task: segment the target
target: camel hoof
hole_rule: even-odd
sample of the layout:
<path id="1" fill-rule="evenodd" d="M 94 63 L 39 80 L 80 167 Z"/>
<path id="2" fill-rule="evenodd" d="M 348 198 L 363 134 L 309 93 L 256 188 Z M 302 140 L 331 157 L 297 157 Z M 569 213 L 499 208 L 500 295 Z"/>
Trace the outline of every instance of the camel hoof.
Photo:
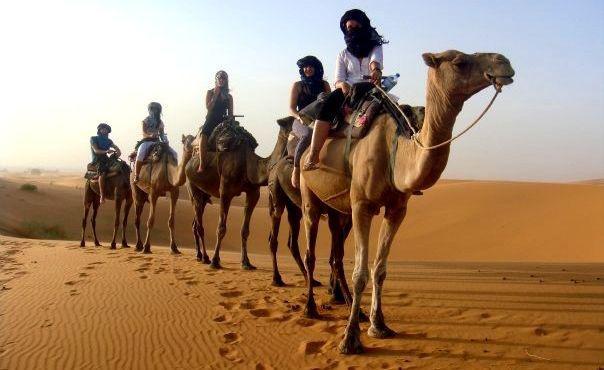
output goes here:
<path id="1" fill-rule="evenodd" d="M 95 242 L 95 247 L 101 247 L 102 246 L 99 242 Z"/>
<path id="2" fill-rule="evenodd" d="M 350 334 L 347 332 L 344 338 L 338 346 L 338 348 L 341 354 L 351 355 L 354 354 L 359 354 L 364 352 L 364 349 L 362 345 L 358 334 Z"/>
<path id="3" fill-rule="evenodd" d="M 212 259 L 212 260 L 209 266 L 213 269 L 220 269 L 222 268 L 219 261 L 217 260 Z"/>
<path id="4" fill-rule="evenodd" d="M 150 249 L 151 248 L 146 248 L 141 252 L 144 254 L 150 254 L 152 253 Z"/>
<path id="5" fill-rule="evenodd" d="M 143 248 L 142 244 L 137 243 L 135 247 L 135 251 L 140 252 L 144 249 Z"/>
<path id="6" fill-rule="evenodd" d="M 114 242 L 113 241 L 110 245 L 110 249 L 114 250 L 115 248 L 116 250 L 116 243 Z"/>
<path id="7" fill-rule="evenodd" d="M 304 317 L 312 319 L 319 319 L 320 315 L 315 304 L 314 299 L 309 299 L 304 310 Z"/>
<path id="8" fill-rule="evenodd" d="M 121 248 L 130 248 L 130 246 L 126 243 L 122 243 Z"/>
<path id="9" fill-rule="evenodd" d="M 208 255 L 204 255 L 202 260 L 203 264 L 210 264 L 211 262 L 211 261 Z"/>
<path id="10" fill-rule="evenodd" d="M 245 262 L 243 263 L 242 264 L 242 269 L 245 270 L 256 270 L 257 268 L 249 262 Z"/>
<path id="11" fill-rule="evenodd" d="M 171 253 L 174 255 L 180 255 L 181 253 L 176 247 L 172 247 L 171 249 Z"/>
<path id="12" fill-rule="evenodd" d="M 278 287 L 282 287 L 286 286 L 286 285 L 280 276 L 276 276 L 278 277 L 274 277 L 272 282 L 272 286 Z"/>
<path id="13" fill-rule="evenodd" d="M 313 287 L 321 287 L 322 285 L 322 283 L 320 281 L 313 279 L 312 284 Z"/>
<path id="14" fill-rule="evenodd" d="M 82 241 L 81 240 L 80 247 L 85 247 L 85 243 L 86 242 Z"/>
<path id="15" fill-rule="evenodd" d="M 380 339 L 391 338 L 395 336 L 396 336 L 396 332 L 387 327 L 384 323 L 383 325 L 380 329 L 372 325 L 368 330 L 367 333 L 369 337 Z"/>

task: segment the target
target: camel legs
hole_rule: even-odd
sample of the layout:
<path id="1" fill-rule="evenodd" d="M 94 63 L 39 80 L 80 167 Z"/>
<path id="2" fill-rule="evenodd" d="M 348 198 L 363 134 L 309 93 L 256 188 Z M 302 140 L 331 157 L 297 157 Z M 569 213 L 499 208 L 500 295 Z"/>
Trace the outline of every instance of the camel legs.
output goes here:
<path id="1" fill-rule="evenodd" d="M 80 247 L 85 247 L 85 234 L 89 211 L 92 204 L 92 200 L 87 198 L 89 197 L 85 195 L 84 210 L 84 215 L 82 221 L 82 235 L 81 240 Z"/>
<path id="2" fill-rule="evenodd" d="M 244 218 L 241 230 L 242 245 L 241 250 L 241 260 L 242 268 L 246 270 L 254 270 L 257 268 L 251 264 L 248 257 L 247 248 L 247 240 L 249 236 L 249 226 L 252 214 L 258 202 L 260 195 L 259 189 L 260 188 L 256 187 L 246 192 L 246 201 L 244 211 Z"/>
<path id="3" fill-rule="evenodd" d="M 141 216 L 145 203 L 148 199 L 148 195 L 141 190 L 136 187 L 136 185 L 133 185 L 134 191 L 135 216 L 135 228 L 137 241 L 136 242 L 136 246 L 135 251 L 142 251 L 143 247 L 140 230 L 140 226 Z"/>
<path id="4" fill-rule="evenodd" d="M 195 188 L 190 183 L 187 185 L 194 210 L 194 218 L 192 224 L 192 229 L 195 241 L 197 256 L 197 260 L 205 264 L 209 264 L 210 260 L 206 250 L 205 239 L 205 231 L 203 227 L 203 215 L 210 196 Z"/>
<path id="5" fill-rule="evenodd" d="M 149 216 L 147 222 L 147 230 L 144 245 L 143 253 L 147 254 L 151 252 L 151 246 L 150 237 L 151 231 L 154 225 L 155 218 L 155 214 L 158 195 L 154 193 L 149 194 L 150 208 Z"/>
<path id="6" fill-rule="evenodd" d="M 133 202 L 132 195 L 129 189 L 126 192 L 126 196 L 124 209 L 124 213 L 122 227 L 122 239 L 121 244 L 122 248 L 129 248 L 129 245 L 127 243 L 126 235 L 128 219 L 129 213 Z"/>
<path id="7" fill-rule="evenodd" d="M 377 252 L 372 273 L 373 286 L 371 311 L 370 316 L 371 325 L 368 331 L 368 336 L 376 338 L 386 338 L 394 336 L 396 333 L 385 325 L 381 303 L 383 283 L 386 277 L 387 267 L 387 260 L 392 242 L 395 235 L 406 214 L 406 204 L 407 198 L 403 203 L 404 207 L 397 207 L 396 209 L 386 208 L 384 219 L 381 225 Z"/>
<path id="8" fill-rule="evenodd" d="M 300 254 L 298 241 L 299 239 L 300 228 L 302 216 L 302 211 L 292 201 L 286 201 L 286 206 L 288 217 L 288 221 L 290 228 L 290 232 L 287 245 L 292 255 L 304 277 L 307 284 L 308 284 L 308 277 L 305 266 Z M 312 283 L 315 288 L 322 285 L 318 280 L 313 279 Z"/>
<path id="9" fill-rule="evenodd" d="M 345 331 L 344 339 L 340 342 L 339 347 L 340 352 L 344 354 L 354 354 L 364 352 L 360 339 L 359 314 L 362 295 L 368 279 L 368 256 L 369 236 L 372 220 L 374 216 L 374 208 L 367 202 L 359 201 L 353 204 L 352 209 L 353 228 L 355 239 L 355 265 L 353 273 L 354 294 L 348 324 Z"/>
<path id="10" fill-rule="evenodd" d="M 94 239 L 95 246 L 99 247 L 101 245 L 98 239 L 96 231 L 96 219 L 98 212 L 98 211 L 100 204 L 100 198 L 96 199 L 94 199 L 92 203 L 93 210 L 92 217 L 91 221 Z"/>
<path id="11" fill-rule="evenodd" d="M 226 223 L 229 209 L 231 204 L 232 196 L 225 194 L 220 194 L 220 209 L 219 220 L 217 230 L 217 234 L 216 243 L 213 256 L 211 262 L 210 267 L 217 269 L 221 268 L 220 263 L 220 249 L 221 243 L 223 239 L 226 234 Z"/>
<path id="12" fill-rule="evenodd" d="M 305 185 L 302 178 L 302 184 L 301 188 L 302 196 L 302 204 L 304 215 L 304 219 L 307 243 L 307 249 L 305 259 L 305 265 L 309 282 L 315 281 L 313 277 L 316 259 L 315 254 L 316 240 L 318 232 L 318 227 L 321 213 L 320 212 L 320 204 L 316 197 Z M 307 296 L 307 301 L 304 313 L 305 316 L 311 318 L 318 318 L 319 316 L 314 298 L 313 288 L 313 284 L 307 284 L 308 291 Z"/>
<path id="13" fill-rule="evenodd" d="M 330 258 L 331 272 L 330 284 L 332 295 L 332 300 L 337 303 L 346 303 L 349 307 L 352 303 L 352 297 L 345 277 L 343 264 L 344 248 L 344 242 L 349 233 L 351 225 L 349 217 L 341 214 L 336 211 L 330 209 L 328 221 L 332 241 Z"/>
<path id="14" fill-rule="evenodd" d="M 271 230 L 269 236 L 269 245 L 271 253 L 273 266 L 273 275 L 272 286 L 283 286 L 287 285 L 283 281 L 278 269 L 277 259 L 278 239 L 281 218 L 285 207 L 284 202 L 282 201 L 284 194 L 273 194 L 273 192 L 269 192 L 269 211 L 271 219 Z M 279 191 L 276 188 L 275 191 Z"/>
<path id="15" fill-rule="evenodd" d="M 120 218 L 121 208 L 123 200 L 123 196 L 121 194 L 117 194 L 117 192 L 116 191 L 115 200 L 115 208 L 114 227 L 112 239 L 110 246 L 110 249 L 116 249 L 116 237 L 119 230 Z"/>
<path id="16" fill-rule="evenodd" d="M 169 227 L 170 237 L 170 242 L 171 252 L 174 254 L 180 254 L 175 241 L 175 209 L 179 194 L 179 188 L 177 187 L 170 191 L 170 206 L 168 223 Z M 152 209 L 154 212 L 155 208 L 155 204 Z"/>

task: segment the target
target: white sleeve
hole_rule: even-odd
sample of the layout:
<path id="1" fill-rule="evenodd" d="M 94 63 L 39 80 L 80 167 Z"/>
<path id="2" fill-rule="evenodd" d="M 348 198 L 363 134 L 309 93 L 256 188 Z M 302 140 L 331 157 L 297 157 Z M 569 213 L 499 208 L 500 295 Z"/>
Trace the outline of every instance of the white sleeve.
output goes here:
<path id="1" fill-rule="evenodd" d="M 370 55 L 370 64 L 375 61 L 375 62 L 379 63 L 380 69 L 384 70 L 383 61 L 383 53 L 382 46 L 380 45 L 375 47 L 374 47 Z"/>
<path id="2" fill-rule="evenodd" d="M 346 64 L 344 58 L 345 54 L 345 50 L 338 54 L 336 62 L 335 77 L 334 85 L 338 83 L 339 82 L 345 82 L 347 79 L 347 74 L 348 76 Z"/>

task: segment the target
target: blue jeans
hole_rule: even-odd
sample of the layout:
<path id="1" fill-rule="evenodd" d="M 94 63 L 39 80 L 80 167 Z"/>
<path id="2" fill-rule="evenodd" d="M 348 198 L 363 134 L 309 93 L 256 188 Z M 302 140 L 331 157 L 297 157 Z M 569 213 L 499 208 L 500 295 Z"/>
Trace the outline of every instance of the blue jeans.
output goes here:
<path id="1" fill-rule="evenodd" d="M 297 118 L 293 122 L 292 132 L 299 140 L 294 153 L 294 167 L 300 167 L 300 162 L 302 153 L 308 148 L 311 143 L 312 137 L 312 129 L 301 122 Z"/>

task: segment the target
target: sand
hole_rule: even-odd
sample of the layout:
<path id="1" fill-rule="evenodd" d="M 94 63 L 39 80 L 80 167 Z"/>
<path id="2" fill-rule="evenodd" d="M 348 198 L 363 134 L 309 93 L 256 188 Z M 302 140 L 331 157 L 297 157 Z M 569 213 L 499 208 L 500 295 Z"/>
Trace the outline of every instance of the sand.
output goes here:
<path id="1" fill-rule="evenodd" d="M 303 319 L 304 280 L 285 247 L 288 230 L 285 216 L 282 221 L 279 264 L 286 288 L 271 287 L 272 274 L 268 248 L 269 221 L 265 188 L 253 217 L 249 245 L 251 261 L 260 268 L 254 272 L 239 269 L 239 228 L 243 214 L 241 197 L 232 206 L 222 256 L 223 270 L 215 271 L 195 261 L 190 226 L 193 212 L 187 199 L 179 200 L 176 217 L 177 240 L 184 255 L 172 256 L 167 248 L 167 201 L 159 200 L 159 215 L 153 235 L 153 255 L 141 255 L 130 249 L 108 250 L 113 222 L 113 201 L 101 207 L 97 230 L 104 247 L 92 247 L 90 226 L 87 232 L 88 248 L 79 248 L 83 183 L 80 174 L 47 174 L 40 176 L 5 173 L 0 174 L 0 336 L 0 369 L 43 368 L 132 368 L 353 369 L 357 368 L 412 369 L 598 369 L 604 366 L 604 188 L 602 181 L 560 184 L 443 180 L 422 196 L 411 199 L 408 216 L 394 241 L 384 291 L 385 320 L 399 334 L 390 340 L 371 339 L 365 334 L 368 324 L 362 324 L 362 340 L 368 350 L 364 355 L 341 356 L 336 349 L 346 325 L 347 307 L 331 303 L 325 287 L 315 289 L 322 320 Z M 321 223 L 316 277 L 325 284 L 328 280 L 329 239 L 325 224 Z M 217 205 L 207 207 L 205 225 L 211 253 L 217 218 Z M 53 227 L 65 241 L 23 237 L 45 227 Z M 345 268 L 348 279 L 352 270 L 353 237 L 346 245 Z M 371 257 L 379 229 L 377 217 L 371 232 Z M 369 310 L 371 288 L 369 284 L 363 296 L 363 309 Z M 37 191 L 29 192 L 18 189 L 24 182 L 38 185 Z M 131 216 L 128 233 L 131 246 L 135 243 Z M 303 235 L 300 239 L 302 253 L 305 246 Z"/>
<path id="2" fill-rule="evenodd" d="M 79 248 L 75 242 L 30 240 L 1 236 L 0 241 L 1 282 L 0 304 L 0 369 L 41 368 L 194 368 L 291 369 L 306 368 L 339 369 L 363 368 L 446 369 L 596 369 L 604 364 L 604 264 L 396 262 L 390 264 L 384 294 L 384 311 L 387 322 L 398 334 L 394 339 L 378 340 L 361 335 L 367 351 L 364 355 L 341 356 L 336 349 L 346 323 L 347 307 L 331 304 L 324 286 L 316 289 L 322 320 L 310 320 L 302 317 L 304 281 L 289 259 L 283 259 L 282 274 L 289 286 L 282 288 L 271 287 L 270 260 L 264 255 L 251 255 L 259 268 L 256 272 L 239 270 L 237 254 L 224 253 L 224 270 L 215 271 L 195 262 L 190 251 L 181 256 L 170 255 L 168 248 L 156 247 L 152 255 L 142 255 L 130 250 L 111 251 L 106 248 Z M 327 282 L 327 261 L 318 260 L 318 279 Z M 363 299 L 363 308 L 368 309 L 370 290 L 368 286 Z"/>

